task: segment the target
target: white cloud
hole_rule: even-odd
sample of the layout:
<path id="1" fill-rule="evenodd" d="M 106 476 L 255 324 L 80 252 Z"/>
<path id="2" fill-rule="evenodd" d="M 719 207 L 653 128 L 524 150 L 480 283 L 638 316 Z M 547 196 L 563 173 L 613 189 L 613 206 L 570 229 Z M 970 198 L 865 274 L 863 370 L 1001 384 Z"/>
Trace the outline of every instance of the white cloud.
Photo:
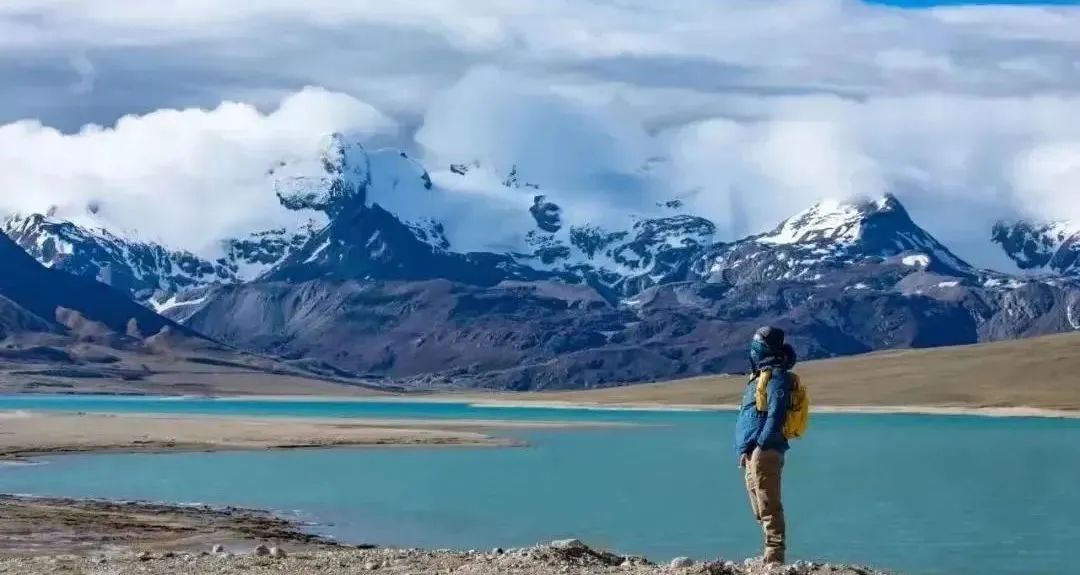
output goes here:
<path id="1" fill-rule="evenodd" d="M 346 95 L 310 88 L 285 98 L 278 109 L 266 115 L 246 104 L 226 102 L 214 109 L 160 110 L 146 115 L 124 117 L 112 127 L 88 126 L 76 134 L 64 134 L 30 120 L 0 127 L 0 197 L 0 212 L 41 213 L 54 209 L 57 216 L 88 225 L 135 232 L 141 237 L 206 252 L 214 252 L 218 239 L 296 222 L 299 216 L 280 210 L 265 173 L 279 161 L 316 154 L 326 134 L 336 130 L 375 135 L 395 130 L 394 123 L 373 108 Z M 96 215 L 87 209 L 92 202 L 101 205 Z"/>
<path id="2" fill-rule="evenodd" d="M 1043 219 L 1059 219 L 1068 220 L 1080 225 L 1080 133 L 1073 141 L 1048 142 L 1034 146 L 1016 157 L 1012 167 L 1011 181 L 1021 209 Z"/>
<path id="3" fill-rule="evenodd" d="M 195 1 L 161 5 L 123 0 L 11 0 L 0 4 L 0 79 L 18 88 L 0 96 L 0 118 L 40 117 L 67 130 L 88 120 L 114 126 L 65 134 L 27 121 L 0 128 L 0 144 L 18 152 L 0 157 L 0 209 L 37 209 L 54 202 L 77 216 L 88 198 L 103 199 L 111 227 L 143 227 L 152 216 L 171 214 L 153 234 L 188 245 L 282 218 L 262 185 L 264 166 L 283 155 L 312 153 L 322 131 L 369 127 L 385 135 L 391 122 L 359 101 L 368 102 L 403 125 L 398 144 L 418 148 L 438 182 L 450 162 L 482 159 L 493 172 L 453 181 L 451 192 L 512 211 L 532 201 L 530 190 L 507 193 L 495 185 L 513 164 L 581 218 L 608 221 L 631 209 L 647 210 L 655 200 L 679 197 L 720 224 L 724 238 L 762 230 L 820 197 L 893 192 L 906 201 L 916 219 L 967 258 L 996 266 L 1001 261 L 988 247 L 989 226 L 997 217 L 1080 218 L 1080 193 L 1074 172 L 1080 139 L 1080 34 L 1080 8 L 971 6 L 905 11 L 851 0 L 674 0 L 417 0 L 412 2 L 307 0 Z M 310 83 L 341 94 L 308 90 L 270 113 L 230 101 L 265 103 Z M 118 109 L 154 112 L 116 120 Z M 93 54 L 93 66 L 75 58 L 71 54 Z M 214 214 L 195 209 L 215 199 Z M 199 221 L 197 241 L 187 225 Z M 48 75 L 57 60 L 64 69 Z"/>
<path id="4" fill-rule="evenodd" d="M 516 165 L 526 178 L 533 178 L 555 186 L 577 186 L 615 174 L 635 172 L 649 158 L 651 142 L 638 118 L 618 111 L 615 106 L 591 106 L 558 94 L 546 86 L 519 75 L 486 66 L 469 72 L 455 86 L 434 100 L 416 137 L 430 161 L 438 165 L 482 159 L 503 174 Z"/>
<path id="5" fill-rule="evenodd" d="M 940 55 L 931 55 L 918 50 L 884 50 L 875 56 L 876 63 L 890 73 L 910 73 L 914 74 L 923 73 L 946 74 L 953 72 L 953 65 L 951 60 L 948 56 Z"/>
<path id="6" fill-rule="evenodd" d="M 990 227 L 998 219 L 1032 218 L 1043 219 L 1077 218 L 1080 213 L 1080 185 L 1075 168 L 1080 159 L 1080 119 L 1068 111 L 1080 105 L 1080 97 L 991 98 L 940 94 L 854 101 L 831 97 L 795 97 L 774 101 L 773 110 L 761 109 L 752 121 L 713 120 L 682 129 L 674 151 L 678 174 L 702 190 L 706 203 L 703 210 L 724 222 L 724 209 L 732 204 L 731 194 L 736 192 L 752 223 L 752 231 L 763 229 L 774 214 L 788 212 L 817 198 L 894 193 L 906 204 L 915 219 L 963 256 L 985 266 L 1010 267 L 988 241 Z"/>

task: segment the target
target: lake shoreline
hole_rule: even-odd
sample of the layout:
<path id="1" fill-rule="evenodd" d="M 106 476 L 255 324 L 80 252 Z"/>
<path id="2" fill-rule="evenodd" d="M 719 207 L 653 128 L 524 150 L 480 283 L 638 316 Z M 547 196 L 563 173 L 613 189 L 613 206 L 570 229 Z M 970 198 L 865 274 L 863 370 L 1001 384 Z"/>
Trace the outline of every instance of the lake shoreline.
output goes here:
<path id="1" fill-rule="evenodd" d="M 466 572 L 476 575 L 515 573 L 522 575 L 549 575 L 557 573 L 641 575 L 693 574 L 748 575 L 761 572 L 750 564 L 719 560 L 703 563 L 686 559 L 677 565 L 658 565 L 642 557 L 621 555 L 593 548 L 577 540 L 557 541 L 521 549 L 468 551 L 377 548 L 373 545 L 347 545 L 312 534 L 310 526 L 268 512 L 242 508 L 121 501 L 0 495 L 0 572 L 15 575 L 50 573 L 131 572 L 150 574 L 201 573 L 244 574 L 301 573 L 318 572 L 332 575 L 380 572 L 392 574 Z M 802 575 L 883 575 L 873 570 L 801 562 L 786 572 Z"/>
<path id="2" fill-rule="evenodd" d="M 320 549 L 336 547 L 337 543 L 313 533 L 310 528 L 293 519 L 284 518 L 266 511 L 242 508 L 95 499 L 84 499 L 1 494 L 0 499 L 0 557 L 25 557 L 137 551 L 173 552 L 209 549 L 212 545 L 225 544 L 253 547 L 255 541 L 281 545 L 288 544 L 293 548 Z"/>
<path id="3" fill-rule="evenodd" d="M 540 398 L 511 398 L 502 394 L 498 397 L 487 397 L 467 393 L 457 394 L 408 395 L 363 397 L 347 396 L 264 395 L 219 396 L 176 396 L 177 400 L 188 399 L 210 399 L 223 402 L 245 401 L 332 403 L 431 403 L 464 404 L 474 407 L 491 408 L 547 409 L 605 411 L 702 412 L 738 412 L 739 406 L 735 404 L 682 403 L 656 401 L 624 402 L 620 401 L 548 400 Z M 813 405 L 811 413 L 830 414 L 882 415 L 928 415 L 1012 418 L 1080 419 L 1080 410 L 1057 409 L 1023 406 L 961 406 L 939 405 Z"/>
<path id="4" fill-rule="evenodd" d="M 1080 411 L 1025 407 L 961 407 L 957 406 L 869 405 L 839 406 L 821 405 L 811 407 L 811 413 L 830 414 L 882 415 L 921 415 L 966 416 L 1001 418 L 1025 418 L 1080 419 Z M 475 407 L 509 408 L 531 408 L 584 410 L 686 412 L 737 412 L 741 406 L 733 404 L 679 404 L 656 402 L 637 402 L 619 403 L 529 400 L 478 400 L 466 402 Z"/>

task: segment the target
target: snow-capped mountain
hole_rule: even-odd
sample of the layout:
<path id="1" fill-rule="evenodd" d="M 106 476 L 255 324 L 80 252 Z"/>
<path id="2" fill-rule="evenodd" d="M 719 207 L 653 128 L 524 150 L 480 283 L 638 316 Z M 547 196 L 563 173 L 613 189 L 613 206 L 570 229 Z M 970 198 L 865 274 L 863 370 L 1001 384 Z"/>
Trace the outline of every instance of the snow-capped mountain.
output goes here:
<path id="1" fill-rule="evenodd" d="M 977 272 L 914 222 L 899 201 L 890 194 L 874 200 L 856 200 L 848 202 L 824 201 L 785 221 L 773 231 L 728 244 L 713 245 L 695 265 L 696 273 L 721 281 L 738 283 L 768 281 L 818 281 L 825 276 L 840 269 L 870 266 L 892 268 L 901 275 L 914 271 L 924 271 L 961 278 L 972 276 Z"/>
<path id="2" fill-rule="evenodd" d="M 651 214 L 629 215 L 626 228 L 610 229 L 592 223 L 568 221 L 561 206 L 544 194 L 541 186 L 523 180 L 514 167 L 499 185 L 519 193 L 523 201 L 517 210 L 507 214 L 507 220 L 519 223 L 510 235 L 521 241 L 502 245 L 495 239 L 480 247 L 462 237 L 484 235 L 461 221 L 467 219 L 470 208 L 462 199 L 434 184 L 431 176 L 421 165 L 399 151 L 388 149 L 370 151 L 340 135 L 333 135 L 319 160 L 322 175 L 291 175 L 310 172 L 309 166 L 282 164 L 275 172 L 275 189 L 284 206 L 326 212 L 331 222 L 313 242 L 277 267 L 269 276 L 277 278 L 320 277 L 379 279 L 417 279 L 439 277 L 486 285 L 506 279 L 523 280 L 558 277 L 570 281 L 586 282 L 614 295 L 628 295 L 662 282 L 686 278 L 693 254 L 712 243 L 716 227 L 709 220 L 680 212 L 682 204 L 675 200 L 656 207 Z M 468 179 L 480 164 L 450 166 L 446 177 Z M 443 219 L 431 214 L 441 210 Z"/>
<path id="3" fill-rule="evenodd" d="M 254 233 L 243 239 L 232 239 L 222 243 L 222 256 L 212 261 L 183 250 L 170 250 L 156 243 L 121 237 L 102 229 L 89 229 L 39 214 L 26 216 L 9 216 L 0 222 L 0 230 L 42 264 L 47 267 L 99 281 L 131 295 L 133 299 L 156 307 L 186 291 L 203 286 L 249 281 L 257 278 L 292 252 L 305 244 L 313 232 L 310 228 L 291 233 L 281 230 Z"/>
<path id="4" fill-rule="evenodd" d="M 3 232 L 45 266 L 105 283 L 130 294 L 137 300 L 148 300 L 158 291 L 177 291 L 217 281 L 232 281 L 236 278 L 230 270 L 185 252 L 170 252 L 156 244 L 125 239 L 104 230 L 85 229 L 70 223 L 35 214 L 28 216 L 11 216 L 3 222 Z"/>
<path id="5" fill-rule="evenodd" d="M 715 225 L 673 200 L 595 221 L 573 198 L 530 181 L 514 167 L 502 176 L 476 162 L 430 172 L 398 149 L 373 150 L 334 134 L 319 157 L 274 166 L 269 183 L 284 209 L 316 215 L 303 230 L 267 232 L 225 243 L 221 257 L 212 261 L 39 217 L 9 220 L 4 229 L 45 265 L 108 282 L 152 304 L 165 315 L 219 341 L 262 353 L 318 360 L 347 372 L 383 376 L 419 385 L 478 385 L 516 389 L 599 386 L 631 381 L 743 369 L 745 341 L 761 322 L 783 326 L 809 358 L 885 349 L 970 343 L 1080 329 L 1080 279 L 1016 276 L 973 268 L 919 226 L 896 197 L 822 202 L 780 223 L 774 230 L 731 242 L 717 242 Z M 1063 273 L 1075 269 L 1077 239 L 1064 228 L 1015 226 L 994 231 L 996 240 L 1033 267 Z"/>
<path id="6" fill-rule="evenodd" d="M 972 271 L 971 266 L 964 262 L 913 221 L 908 213 L 895 196 L 888 194 L 874 200 L 857 200 L 848 202 L 826 201 L 784 222 L 775 231 L 754 238 L 757 243 L 775 246 L 795 246 L 803 250 L 810 250 L 809 256 L 817 255 L 826 258 L 842 259 L 904 256 L 911 261 L 923 262 L 922 268 L 945 273 L 966 274 Z"/>
<path id="7" fill-rule="evenodd" d="M 1021 270 L 1064 275 L 1080 275 L 1080 223 L 1072 222 L 1058 222 L 1046 224 L 1037 224 L 1021 221 L 1012 223 L 1000 222 L 993 227 L 992 240 L 999 245 Z"/>
<path id="8" fill-rule="evenodd" d="M 264 278 L 271 281 L 212 289 L 173 317 L 205 333 L 245 348 L 291 357 L 314 357 L 342 369 L 422 385 L 475 385 L 514 389 L 600 386 L 623 382 L 743 369 L 745 341 L 761 322 L 784 326 L 808 357 L 826 357 L 881 349 L 961 344 L 1080 329 L 1080 285 L 1070 280 L 1041 281 L 974 269 L 916 224 L 896 198 L 821 203 L 783 222 L 773 231 L 729 243 L 714 243 L 712 223 L 687 214 L 637 219 L 624 231 L 570 223 L 561 206 L 530 185 L 531 200 L 519 207 L 529 217 L 522 234 L 531 250 L 455 251 L 454 222 L 401 218 L 395 213 L 392 193 L 384 207 L 374 171 L 380 162 L 358 162 L 359 186 L 327 179 L 328 187 L 352 190 L 327 227 Z M 412 178 L 391 178 L 394 185 L 429 191 L 419 171 Z M 303 197 L 326 206 L 326 196 L 304 193 Z M 469 168 L 456 165 L 452 173 L 465 177 Z M 327 173 L 350 173 L 337 167 Z"/>

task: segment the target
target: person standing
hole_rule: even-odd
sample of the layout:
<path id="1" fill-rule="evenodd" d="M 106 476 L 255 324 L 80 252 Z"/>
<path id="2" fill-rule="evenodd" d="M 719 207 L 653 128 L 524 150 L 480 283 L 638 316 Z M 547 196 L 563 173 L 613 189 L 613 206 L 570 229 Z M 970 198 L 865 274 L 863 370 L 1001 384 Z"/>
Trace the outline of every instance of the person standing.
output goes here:
<path id="1" fill-rule="evenodd" d="M 755 332 L 750 349 L 750 359 L 754 377 L 748 384 L 742 400 L 736 426 L 735 448 L 739 467 L 744 470 L 746 486 L 755 519 L 760 523 L 764 532 L 765 545 L 762 559 L 765 564 L 783 564 L 786 558 L 787 538 L 785 516 L 781 493 L 782 473 L 789 444 L 785 431 L 793 388 L 797 383 L 797 376 L 789 372 L 796 362 L 792 347 L 784 344 L 785 334 L 780 328 L 764 327 Z"/>

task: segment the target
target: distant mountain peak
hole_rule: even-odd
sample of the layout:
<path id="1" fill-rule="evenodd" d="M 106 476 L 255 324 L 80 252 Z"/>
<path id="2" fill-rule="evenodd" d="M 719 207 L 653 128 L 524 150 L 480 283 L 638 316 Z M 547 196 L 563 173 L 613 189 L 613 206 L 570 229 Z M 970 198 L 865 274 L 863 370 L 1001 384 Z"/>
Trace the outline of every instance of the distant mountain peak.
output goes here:
<path id="1" fill-rule="evenodd" d="M 1063 275 L 1080 275 L 1080 222 L 1061 221 L 1044 223 L 1021 221 L 1010 222 L 1000 221 L 993 227 L 991 240 L 1002 248 L 1021 270 L 1030 271 L 1039 271 Z"/>
<path id="2" fill-rule="evenodd" d="M 930 234 L 915 223 L 899 200 L 890 193 L 877 198 L 846 201 L 824 200 L 786 220 L 773 231 L 713 248 L 695 267 L 699 273 L 727 283 L 758 283 L 766 281 L 816 281 L 836 269 L 853 266 L 878 266 L 884 264 L 914 271 L 929 271 L 953 277 L 966 277 L 977 273 L 971 266 L 956 256 Z"/>
<path id="3" fill-rule="evenodd" d="M 867 231 L 867 225 L 870 220 L 888 218 L 901 227 L 917 227 L 897 198 L 890 193 L 875 199 L 861 199 L 850 201 L 840 201 L 832 199 L 823 200 L 812 207 L 786 220 L 775 230 L 758 238 L 758 242 L 775 245 L 829 242 L 848 244 L 860 241 Z"/>
<path id="4" fill-rule="evenodd" d="M 309 210 L 324 212 L 333 218 L 353 202 L 364 202 L 366 190 L 370 184 L 370 164 L 365 148 L 359 143 L 350 141 L 341 134 L 335 133 L 327 137 L 317 160 L 319 167 L 314 169 L 308 162 L 282 163 L 269 171 L 275 192 L 280 202 L 286 209 L 298 211 Z"/>

